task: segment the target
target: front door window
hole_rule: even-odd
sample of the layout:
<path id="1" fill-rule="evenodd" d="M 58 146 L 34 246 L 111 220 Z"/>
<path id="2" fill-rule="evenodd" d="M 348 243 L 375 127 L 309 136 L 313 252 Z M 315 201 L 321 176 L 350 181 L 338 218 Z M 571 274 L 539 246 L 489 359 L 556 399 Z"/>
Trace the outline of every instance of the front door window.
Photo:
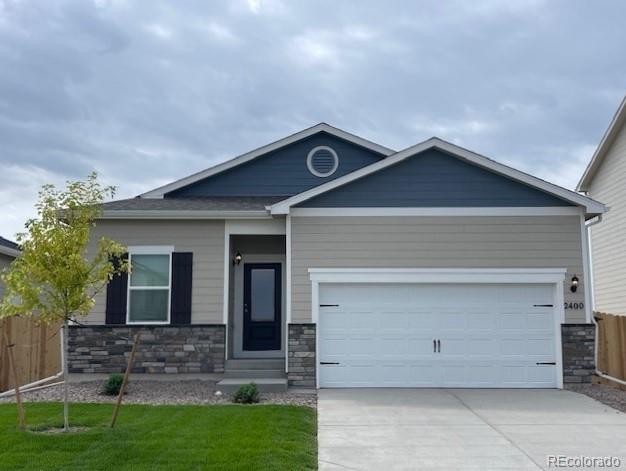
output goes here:
<path id="1" fill-rule="evenodd" d="M 275 292 L 275 269 L 269 268 L 259 268 L 251 270 L 250 277 L 251 303 L 250 308 L 251 320 L 254 322 L 270 322 L 275 320 L 276 313 Z"/>

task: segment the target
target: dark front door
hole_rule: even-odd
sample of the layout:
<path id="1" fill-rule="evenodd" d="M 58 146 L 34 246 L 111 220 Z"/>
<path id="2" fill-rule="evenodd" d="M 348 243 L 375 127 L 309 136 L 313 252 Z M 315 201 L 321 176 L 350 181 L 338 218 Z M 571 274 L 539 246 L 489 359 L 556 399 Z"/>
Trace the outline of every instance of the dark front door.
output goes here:
<path id="1" fill-rule="evenodd" d="M 280 263 L 244 263 L 244 306 L 243 351 L 281 350 L 281 323 L 282 279 Z"/>

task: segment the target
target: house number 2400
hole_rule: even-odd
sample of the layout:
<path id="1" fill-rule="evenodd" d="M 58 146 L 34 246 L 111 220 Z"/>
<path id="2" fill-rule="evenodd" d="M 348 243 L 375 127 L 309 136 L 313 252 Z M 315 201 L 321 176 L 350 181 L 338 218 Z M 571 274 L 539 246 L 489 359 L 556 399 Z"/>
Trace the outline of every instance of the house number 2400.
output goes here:
<path id="1" fill-rule="evenodd" d="M 584 309 L 584 303 L 582 302 L 565 302 L 564 305 L 564 309 L 569 310 L 574 309 L 576 310 L 580 309 Z"/>

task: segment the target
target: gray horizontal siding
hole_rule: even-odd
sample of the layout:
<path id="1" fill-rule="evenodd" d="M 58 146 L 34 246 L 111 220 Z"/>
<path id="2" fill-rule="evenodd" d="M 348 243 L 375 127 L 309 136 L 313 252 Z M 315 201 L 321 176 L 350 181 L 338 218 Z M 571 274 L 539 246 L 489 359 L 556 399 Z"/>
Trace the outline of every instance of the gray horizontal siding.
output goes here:
<path id="1" fill-rule="evenodd" d="M 308 268 L 567 268 L 567 279 L 576 274 L 582 283 L 575 295 L 566 286 L 565 299 L 572 302 L 583 302 L 584 296 L 580 220 L 577 216 L 543 217 L 291 217 L 292 307 L 292 322 L 311 322 L 311 285 Z M 585 322 L 585 314 L 583 310 L 566 310 L 566 322 Z"/>
<path id="2" fill-rule="evenodd" d="M 331 180 L 382 159 L 382 155 L 326 133 L 321 132 L 246 163 L 170 193 L 165 197 L 237 196 L 290 196 Z M 335 173 L 325 178 L 317 177 L 309 172 L 306 162 L 309 151 L 320 145 L 330 146 L 338 153 L 339 165 Z"/>
<path id="3" fill-rule="evenodd" d="M 401 162 L 313 198 L 300 204 L 300 207 L 493 207 L 519 207 L 568 206 L 572 204 L 534 188 L 474 165 L 436 149 L 431 149 L 405 159 Z"/>
<path id="4" fill-rule="evenodd" d="M 595 307 L 599 311 L 622 315 L 626 315 L 626 256 L 626 125 L 624 125 L 617 136 L 596 173 L 589 188 L 589 195 L 593 198 L 604 203 L 609 207 L 609 211 L 603 215 L 602 222 L 591 227 L 591 240 L 593 260 Z"/>
<path id="5" fill-rule="evenodd" d="M 11 264 L 11 263 L 14 259 L 13 258 L 3 254 L 0 254 L 0 272 L 1 272 Z M 1 280 L 0 283 L 0 303 L 2 299 L 4 294 L 4 285 Z"/>
<path id="6" fill-rule="evenodd" d="M 106 236 L 127 246 L 140 245 L 173 245 L 176 251 L 193 253 L 192 320 L 192 324 L 210 324 L 223 323 L 224 250 L 224 221 L 109 221 L 105 220 L 98 223 L 92 234 L 92 240 L 96 241 L 101 237 Z M 105 324 L 106 293 L 98 295 L 94 308 L 85 322 L 92 324 Z"/>

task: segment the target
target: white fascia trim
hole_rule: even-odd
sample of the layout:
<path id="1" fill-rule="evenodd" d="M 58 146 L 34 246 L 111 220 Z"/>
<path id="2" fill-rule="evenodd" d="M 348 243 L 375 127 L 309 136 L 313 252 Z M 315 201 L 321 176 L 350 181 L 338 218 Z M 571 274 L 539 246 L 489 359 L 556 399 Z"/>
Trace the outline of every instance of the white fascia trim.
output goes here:
<path id="1" fill-rule="evenodd" d="M 292 208 L 289 214 L 294 217 L 318 217 L 335 216 L 339 217 L 354 216 L 439 216 L 443 217 L 450 216 L 555 216 L 582 215 L 582 208 L 578 207 L 433 207 L 423 208 L 409 207 L 405 208 L 391 207 L 377 207 L 373 208 Z"/>
<path id="2" fill-rule="evenodd" d="M 3 254 L 12 257 L 16 258 L 17 257 L 21 254 L 21 251 L 7 247 L 3 246 L 0 246 L 0 254 Z"/>
<path id="3" fill-rule="evenodd" d="M 265 210 L 235 211 L 213 211 L 191 210 L 169 210 L 165 211 L 157 210 L 105 210 L 99 217 L 99 219 L 236 219 L 240 218 L 265 219 L 270 219 L 271 215 Z"/>
<path id="4" fill-rule="evenodd" d="M 554 283 L 563 282 L 566 272 L 566 268 L 522 269 L 464 268 L 436 269 L 408 268 L 390 268 L 386 269 L 368 268 L 309 268 L 309 279 L 318 283 L 494 283 L 499 284 L 522 283 Z"/>
<path id="5" fill-rule="evenodd" d="M 576 187 L 576 191 L 588 191 L 591 182 L 597 170 L 598 169 L 621 127 L 626 121 L 626 95 L 623 99 L 593 155 Z"/>
<path id="6" fill-rule="evenodd" d="M 391 156 L 319 186 L 277 203 L 270 207 L 272 214 L 289 214 L 290 207 L 323 193 L 397 163 L 416 154 L 432 148 L 437 148 L 474 164 L 546 192 L 570 202 L 584 207 L 588 213 L 597 214 L 605 213 L 606 209 L 604 205 L 589 198 L 494 161 L 488 158 L 434 137 L 410 147 Z"/>
<path id="7" fill-rule="evenodd" d="M 315 134 L 322 131 L 355 144 L 386 156 L 393 155 L 395 151 L 324 123 L 321 123 L 264 146 L 207 169 L 147 192 L 140 195 L 140 197 L 147 198 L 163 198 L 164 194 L 175 190 L 247 162 L 267 153 L 271 152 Z"/>
<path id="8" fill-rule="evenodd" d="M 130 254 L 140 254 L 157 255 L 170 254 L 175 252 L 175 246 L 158 246 L 143 245 L 139 246 L 128 246 L 127 249 Z"/>

